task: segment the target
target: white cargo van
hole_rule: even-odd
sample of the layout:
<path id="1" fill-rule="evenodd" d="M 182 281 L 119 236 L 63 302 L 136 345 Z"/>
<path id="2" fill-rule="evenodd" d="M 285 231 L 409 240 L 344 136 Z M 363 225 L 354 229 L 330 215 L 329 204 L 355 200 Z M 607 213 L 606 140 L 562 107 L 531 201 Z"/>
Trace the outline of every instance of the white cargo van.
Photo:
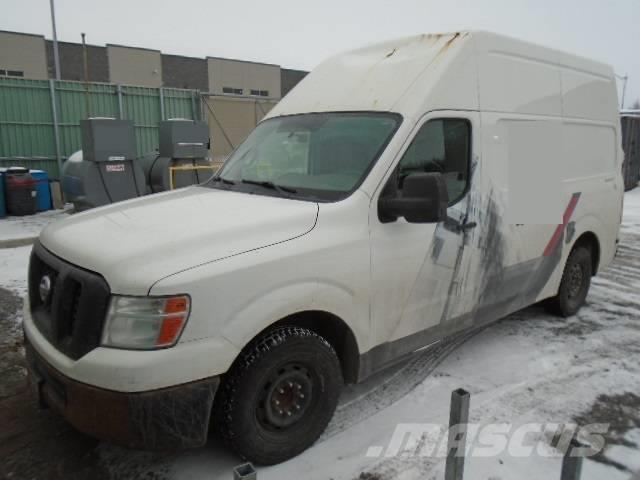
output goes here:
<path id="1" fill-rule="evenodd" d="M 619 124 L 613 71 L 606 65 L 490 33 L 460 32 L 406 38 L 345 53 L 325 61 L 280 102 L 233 153 L 216 176 L 202 185 L 128 201 L 79 214 L 45 229 L 34 246 L 29 269 L 29 298 L 24 325 L 30 371 L 41 401 L 62 413 L 78 430 L 129 446 L 162 449 L 202 445 L 211 429 L 219 432 L 237 453 L 262 465 L 280 462 L 303 451 L 316 440 L 332 417 L 343 383 L 356 382 L 415 351 L 462 330 L 476 328 L 540 300 L 564 317 L 574 314 L 585 301 L 591 277 L 614 259 L 623 197 Z"/>

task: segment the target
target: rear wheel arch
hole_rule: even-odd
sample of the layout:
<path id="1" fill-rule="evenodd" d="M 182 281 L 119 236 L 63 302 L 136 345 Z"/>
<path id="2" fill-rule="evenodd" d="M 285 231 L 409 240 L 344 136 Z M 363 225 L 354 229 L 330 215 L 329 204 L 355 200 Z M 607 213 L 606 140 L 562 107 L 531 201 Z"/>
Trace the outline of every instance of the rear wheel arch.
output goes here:
<path id="1" fill-rule="evenodd" d="M 595 276 L 598 270 L 599 265 L 600 261 L 600 256 L 601 252 L 600 243 L 596 234 L 591 231 L 586 231 L 581 234 L 576 240 L 573 245 L 571 251 L 572 251 L 578 247 L 584 247 L 588 248 L 591 254 L 592 264 L 592 275 Z"/>

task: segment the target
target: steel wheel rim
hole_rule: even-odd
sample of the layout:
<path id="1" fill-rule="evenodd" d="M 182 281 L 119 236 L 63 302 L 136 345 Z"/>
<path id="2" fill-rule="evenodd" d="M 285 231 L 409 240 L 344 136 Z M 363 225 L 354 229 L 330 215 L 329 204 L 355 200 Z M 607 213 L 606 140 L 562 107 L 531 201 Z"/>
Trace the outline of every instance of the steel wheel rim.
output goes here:
<path id="1" fill-rule="evenodd" d="M 294 363 L 289 363 L 272 372 L 262 387 L 257 412 L 258 422 L 267 429 L 279 431 L 288 429 L 296 425 L 305 417 L 314 401 L 314 377 L 309 369 L 302 364 Z"/>
<path id="2" fill-rule="evenodd" d="M 569 272 L 568 271 L 569 277 L 568 288 L 567 292 L 569 298 L 574 298 L 578 297 L 582 290 L 583 285 L 584 281 L 584 274 L 582 266 L 577 263 L 571 266 Z"/>

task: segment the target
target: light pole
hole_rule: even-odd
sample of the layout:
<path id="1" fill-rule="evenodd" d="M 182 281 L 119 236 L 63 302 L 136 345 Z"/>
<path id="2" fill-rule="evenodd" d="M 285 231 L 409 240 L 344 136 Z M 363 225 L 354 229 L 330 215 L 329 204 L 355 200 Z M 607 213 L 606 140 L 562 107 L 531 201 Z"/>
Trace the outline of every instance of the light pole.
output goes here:
<path id="1" fill-rule="evenodd" d="M 89 118 L 91 117 L 91 112 L 89 94 L 89 78 L 88 61 L 86 44 L 85 39 L 85 33 L 81 33 L 82 40 L 83 58 L 84 79 L 85 91 L 85 99 L 86 117 Z"/>
<path id="2" fill-rule="evenodd" d="M 617 74 L 614 74 L 617 78 L 623 81 L 622 95 L 621 100 L 621 110 L 625 109 L 624 108 L 624 102 L 626 91 L 627 83 L 628 79 L 628 75 L 624 74 L 626 75 L 622 76 Z"/>
<path id="3" fill-rule="evenodd" d="M 54 62 L 55 68 L 55 79 L 60 81 L 60 67 L 58 47 L 56 26 L 55 15 L 54 0 L 50 0 L 51 18 L 52 23 L 53 39 Z"/>

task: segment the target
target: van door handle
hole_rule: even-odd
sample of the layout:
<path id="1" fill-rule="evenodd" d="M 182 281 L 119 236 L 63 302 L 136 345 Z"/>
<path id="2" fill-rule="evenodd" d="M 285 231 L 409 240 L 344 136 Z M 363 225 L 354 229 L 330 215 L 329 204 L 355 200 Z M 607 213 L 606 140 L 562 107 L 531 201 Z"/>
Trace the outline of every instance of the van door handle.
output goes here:
<path id="1" fill-rule="evenodd" d="M 478 223 L 474 222 L 465 222 L 459 227 L 464 231 L 469 230 L 476 227 Z"/>
<path id="2" fill-rule="evenodd" d="M 459 225 L 459 231 L 464 232 L 474 228 L 478 225 L 477 224 L 476 222 L 464 222 Z"/>

